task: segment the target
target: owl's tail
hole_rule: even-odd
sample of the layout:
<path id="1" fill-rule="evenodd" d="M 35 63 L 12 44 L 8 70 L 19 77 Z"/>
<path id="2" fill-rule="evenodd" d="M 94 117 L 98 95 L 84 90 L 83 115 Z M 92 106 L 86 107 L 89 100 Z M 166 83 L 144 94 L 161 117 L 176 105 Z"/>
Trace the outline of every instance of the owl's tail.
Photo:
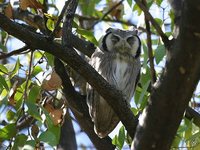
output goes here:
<path id="1" fill-rule="evenodd" d="M 111 132 L 112 132 L 119 122 L 119 118 L 118 117 L 115 113 L 114 111 L 104 99 L 100 96 L 99 103 L 99 105 L 96 105 L 96 110 L 93 117 L 94 125 L 94 129 L 96 133 L 100 138 L 104 138 L 106 136 Z"/>

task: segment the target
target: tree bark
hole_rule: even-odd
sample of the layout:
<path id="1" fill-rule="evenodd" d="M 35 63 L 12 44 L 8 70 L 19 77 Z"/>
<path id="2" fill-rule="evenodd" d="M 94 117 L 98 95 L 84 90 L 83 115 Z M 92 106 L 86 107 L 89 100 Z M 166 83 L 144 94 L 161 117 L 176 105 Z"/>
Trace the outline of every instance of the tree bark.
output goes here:
<path id="1" fill-rule="evenodd" d="M 165 68 L 158 82 L 154 86 L 147 107 L 144 111 L 137 127 L 136 134 L 132 145 L 132 149 L 137 150 L 169 150 L 172 142 L 182 118 L 185 111 L 191 98 L 200 77 L 200 22 L 199 20 L 200 16 L 199 10 L 200 6 L 200 1 L 198 0 L 190 1 L 192 0 L 185 0 L 183 4 L 181 16 L 180 27 L 180 33 L 177 38 L 176 42 L 171 47 L 172 49 L 168 52 L 167 56 L 167 60 Z"/>
<path id="2" fill-rule="evenodd" d="M 58 150 L 76 150 L 77 148 L 76 138 L 72 122 L 72 120 L 71 120 L 69 112 L 67 110 L 67 112 L 65 116 L 64 124 L 62 125 L 61 130 L 60 141 L 58 146 Z"/>

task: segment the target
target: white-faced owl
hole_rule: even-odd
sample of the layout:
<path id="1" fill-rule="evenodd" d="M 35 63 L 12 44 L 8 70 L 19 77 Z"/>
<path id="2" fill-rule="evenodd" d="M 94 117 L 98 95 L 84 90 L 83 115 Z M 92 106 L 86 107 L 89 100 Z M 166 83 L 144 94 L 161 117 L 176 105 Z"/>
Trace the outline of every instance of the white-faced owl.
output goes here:
<path id="1" fill-rule="evenodd" d="M 137 34 L 137 30 L 128 31 L 117 29 L 109 28 L 106 32 L 101 41 L 100 46 L 94 53 L 91 58 L 90 63 L 99 74 L 110 84 L 116 88 L 116 89 L 121 90 L 128 104 L 133 96 L 140 74 L 140 70 L 141 66 L 140 61 L 141 46 L 141 42 Z M 89 112 L 93 122 L 94 122 L 94 129 L 97 135 L 102 138 L 108 135 L 116 126 L 119 122 L 119 118 L 114 111 L 110 106 L 98 92 L 93 89 L 89 84 L 87 87 L 87 103 L 89 108 Z"/>

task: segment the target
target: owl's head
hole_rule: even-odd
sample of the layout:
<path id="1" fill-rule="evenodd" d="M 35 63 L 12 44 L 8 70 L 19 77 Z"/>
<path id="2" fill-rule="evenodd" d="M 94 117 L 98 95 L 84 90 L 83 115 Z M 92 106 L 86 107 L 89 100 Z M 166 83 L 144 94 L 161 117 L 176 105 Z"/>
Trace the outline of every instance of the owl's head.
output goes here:
<path id="1" fill-rule="evenodd" d="M 106 35 L 103 37 L 102 42 L 100 47 L 102 51 L 112 52 L 127 53 L 131 55 L 136 58 L 137 56 L 138 58 L 141 52 L 141 43 L 139 38 L 137 35 L 137 30 L 123 30 L 111 28 L 110 28 L 106 30 Z"/>

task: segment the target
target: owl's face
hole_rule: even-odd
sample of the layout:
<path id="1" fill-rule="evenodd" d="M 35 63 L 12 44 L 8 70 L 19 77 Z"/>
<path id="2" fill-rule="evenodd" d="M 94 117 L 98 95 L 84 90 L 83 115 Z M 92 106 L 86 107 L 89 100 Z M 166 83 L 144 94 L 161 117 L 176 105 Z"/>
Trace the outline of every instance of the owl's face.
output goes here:
<path id="1" fill-rule="evenodd" d="M 140 51 L 141 43 L 139 37 L 137 36 L 137 32 L 136 30 L 130 31 L 126 31 L 118 29 L 109 28 L 106 32 L 106 35 L 103 37 L 102 42 L 102 48 L 101 48 L 103 51 L 112 52 L 127 53 L 133 56 L 133 57 L 137 57 L 140 55 Z"/>

